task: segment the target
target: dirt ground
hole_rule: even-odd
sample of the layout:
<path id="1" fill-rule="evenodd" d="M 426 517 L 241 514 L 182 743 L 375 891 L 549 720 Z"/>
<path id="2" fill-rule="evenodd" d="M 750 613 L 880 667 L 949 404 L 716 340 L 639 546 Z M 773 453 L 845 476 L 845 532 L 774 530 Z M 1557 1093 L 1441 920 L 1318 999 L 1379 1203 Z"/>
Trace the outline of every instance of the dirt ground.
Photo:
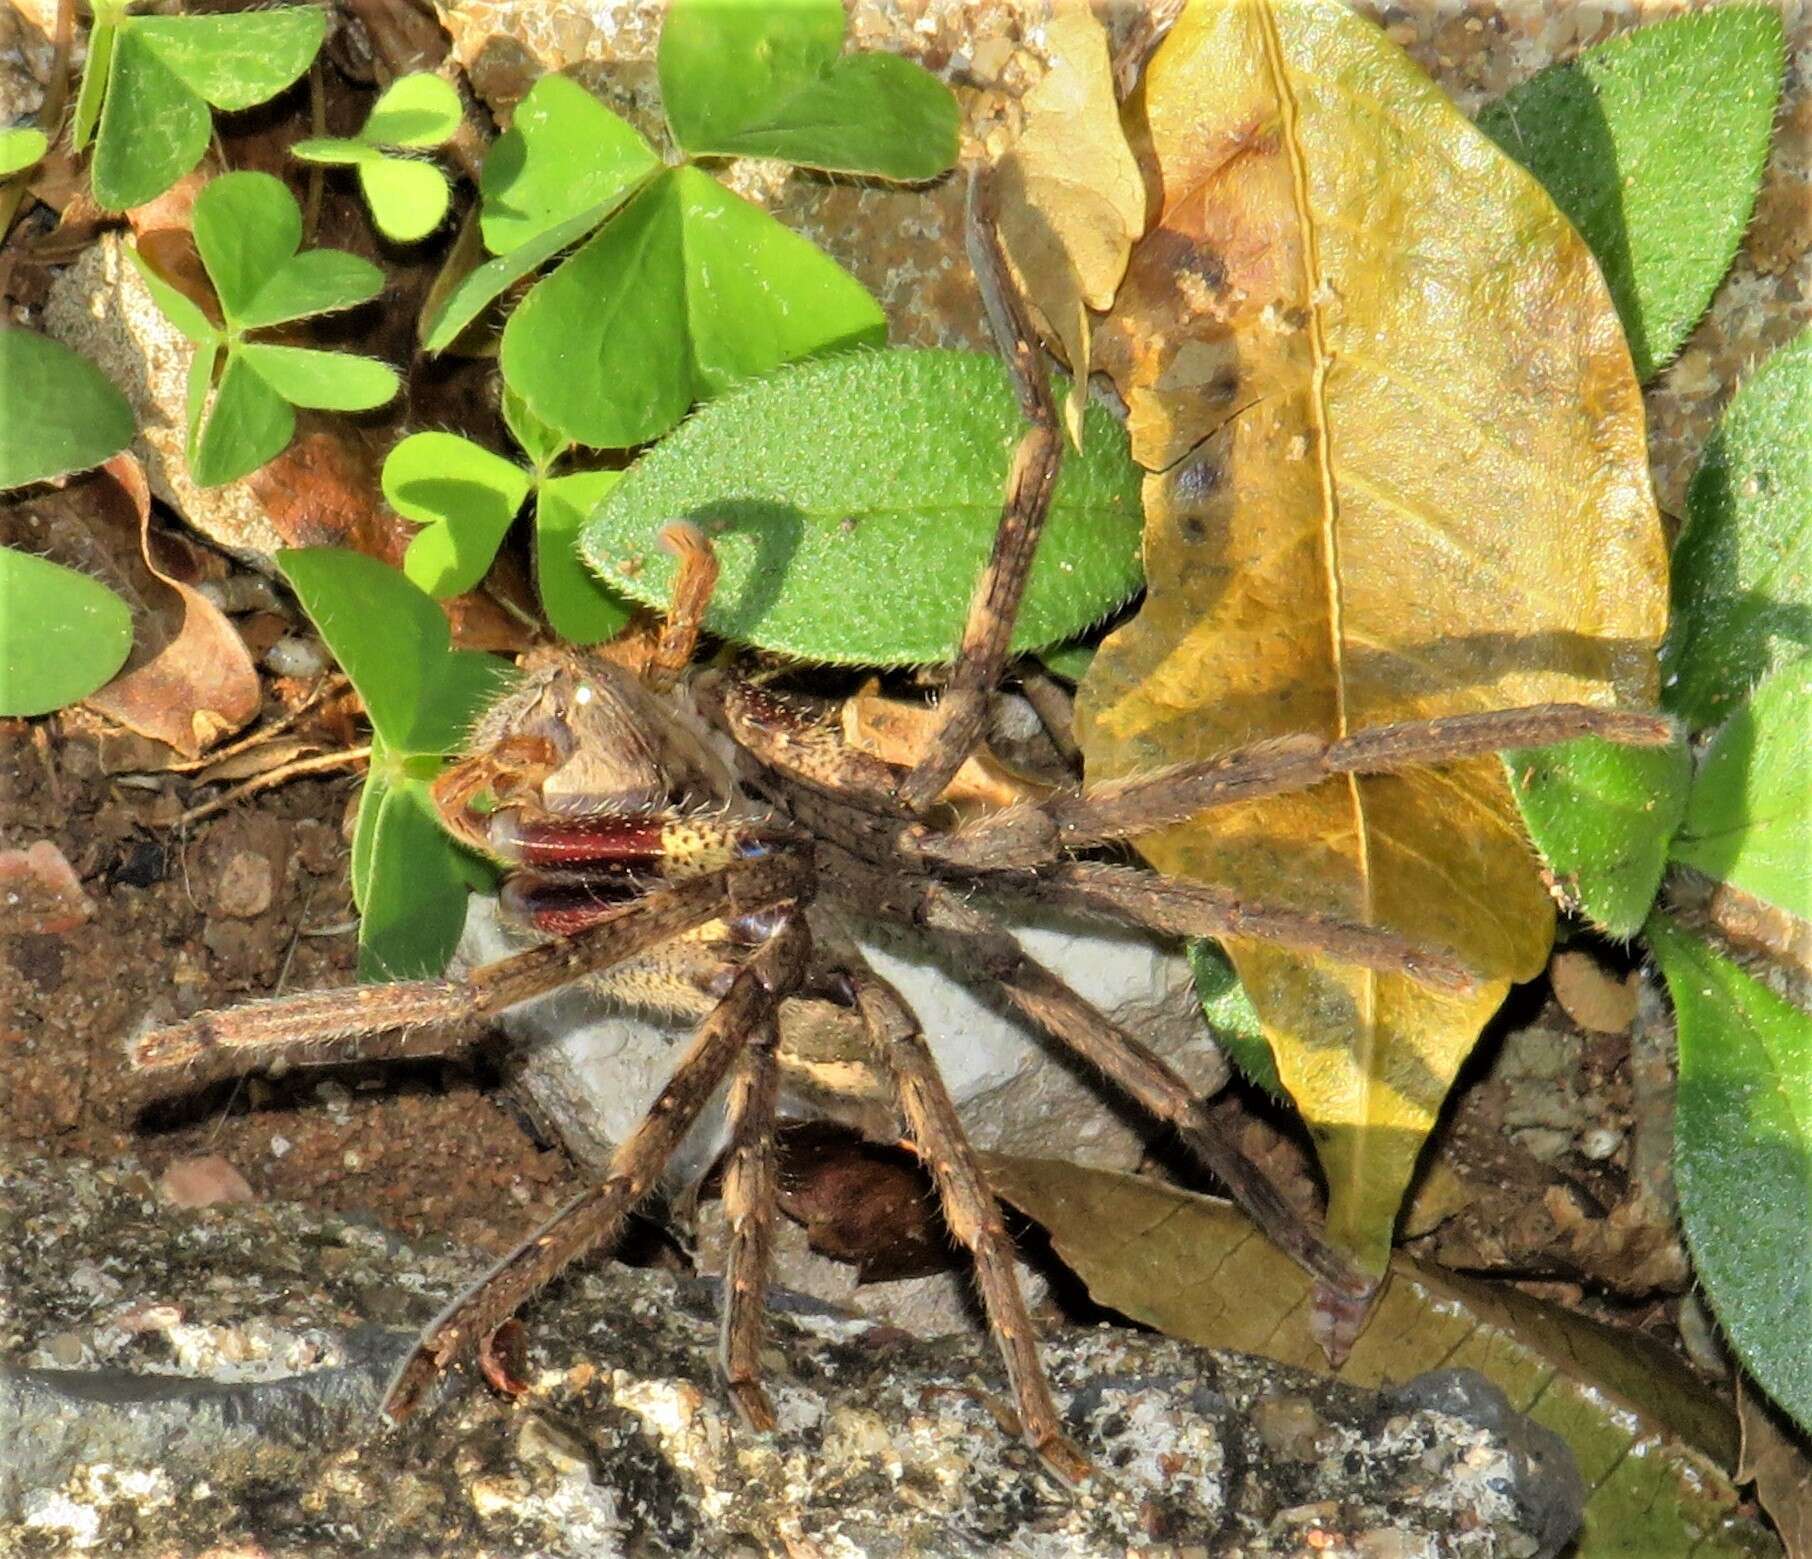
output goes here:
<path id="1" fill-rule="evenodd" d="M 0 725 L 0 850 L 48 840 L 68 859 L 92 908 L 92 919 L 63 932 L 22 929 L 15 904 L 0 940 L 0 1151 L 135 1159 L 154 1179 L 177 1161 L 217 1154 L 237 1169 L 256 1195 L 334 1210 L 366 1210 L 411 1234 L 438 1233 L 487 1249 L 504 1249 L 573 1190 L 577 1179 L 563 1154 L 535 1140 L 498 1092 L 486 1056 L 392 1068 L 338 1068 L 224 1085 L 145 1111 L 136 1108 L 124 1062 L 124 1042 L 138 1027 L 256 996 L 349 982 L 355 963 L 356 923 L 349 896 L 344 820 L 356 777 L 298 780 L 186 828 L 178 822 L 191 788 L 178 776 L 109 776 L 97 735 L 56 721 Z"/>

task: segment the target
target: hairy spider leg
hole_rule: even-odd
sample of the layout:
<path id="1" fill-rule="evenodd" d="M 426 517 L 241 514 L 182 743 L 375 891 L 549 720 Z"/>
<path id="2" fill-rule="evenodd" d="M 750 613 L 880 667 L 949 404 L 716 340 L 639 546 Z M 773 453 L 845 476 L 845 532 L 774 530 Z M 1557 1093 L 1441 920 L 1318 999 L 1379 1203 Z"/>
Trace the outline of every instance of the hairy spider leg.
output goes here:
<path id="1" fill-rule="evenodd" d="M 966 224 L 969 254 L 996 344 L 1013 382 L 1028 428 L 1015 449 L 991 556 L 975 588 L 951 679 L 940 705 L 941 723 L 919 761 L 899 783 L 896 794 L 906 809 L 920 814 L 936 801 L 978 742 L 986 720 L 987 701 L 1005 669 L 1018 611 L 1049 508 L 1062 457 L 1062 439 L 1056 405 L 1027 305 L 1010 277 L 996 222 L 994 193 L 984 174 L 971 173 Z"/>
<path id="2" fill-rule="evenodd" d="M 916 837 L 915 847 L 938 862 L 971 870 L 1041 866 L 1061 859 L 1064 852 L 1132 837 L 1180 823 L 1214 807 L 1306 789 L 1338 774 L 1386 774 L 1515 748 L 1548 746 L 1590 734 L 1625 745 L 1659 746 L 1676 739 L 1674 723 L 1660 715 L 1574 704 L 1546 704 L 1386 725 L 1331 741 L 1305 734 L 1267 741 L 1204 760 L 1049 798 L 1035 807 L 1008 808 L 942 834 L 925 828 Z"/>
<path id="3" fill-rule="evenodd" d="M 774 1429 L 777 1420 L 762 1384 L 760 1352 L 765 1333 L 765 1298 L 771 1264 L 774 1220 L 779 1190 L 775 1137 L 779 1079 L 777 1022 L 771 1017 L 754 1025 L 732 1078 L 728 1112 L 731 1141 L 722 1197 L 729 1233 L 722 1305 L 721 1367 L 732 1401 L 746 1425 L 757 1432 Z"/>
<path id="4" fill-rule="evenodd" d="M 201 1014 L 134 1039 L 128 1050 L 132 1068 L 187 1087 L 281 1062 L 314 1065 L 379 1056 L 446 1054 L 446 1029 L 467 1030 L 504 1009 L 629 958 L 714 920 L 743 918 L 810 893 L 811 863 L 791 853 L 744 860 L 648 893 L 568 939 L 541 944 L 483 966 L 463 978 L 409 981 L 294 994 Z M 400 1030 L 397 1040 L 374 1046 L 371 1041 Z"/>
<path id="5" fill-rule="evenodd" d="M 707 1018 L 637 1128 L 618 1146 L 604 1180 L 571 1201 L 436 1317 L 387 1389 L 382 1411 L 398 1423 L 413 1412 L 435 1377 L 460 1355 L 475 1352 L 530 1298 L 571 1262 L 594 1249 L 614 1243 L 632 1211 L 654 1186 L 667 1162 L 754 1033 L 770 1024 L 781 999 L 799 983 L 809 958 L 810 938 L 802 916 L 790 913 L 736 975 L 727 993 Z"/>
<path id="6" fill-rule="evenodd" d="M 1015 1271 L 1015 1248 L 914 1012 L 898 992 L 851 950 L 847 971 L 865 1024 L 893 1079 L 910 1138 L 931 1173 L 949 1231 L 971 1254 L 984 1310 L 1007 1371 L 1025 1439 L 1053 1473 L 1069 1485 L 1083 1482 L 1093 1470 L 1086 1456 L 1064 1432 L 1040 1360 L 1035 1333 Z"/>

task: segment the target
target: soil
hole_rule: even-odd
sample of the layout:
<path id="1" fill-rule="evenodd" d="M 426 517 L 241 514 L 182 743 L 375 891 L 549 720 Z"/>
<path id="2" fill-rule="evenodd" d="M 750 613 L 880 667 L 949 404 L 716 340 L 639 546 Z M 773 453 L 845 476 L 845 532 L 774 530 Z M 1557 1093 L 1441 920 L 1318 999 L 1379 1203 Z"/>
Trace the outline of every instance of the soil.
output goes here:
<path id="1" fill-rule="evenodd" d="M 505 1250 L 575 1189 L 578 1178 L 563 1154 L 537 1139 L 494 1087 L 496 1072 L 484 1047 L 458 1060 L 393 1067 L 339 1067 L 214 1087 L 173 1103 L 139 1109 L 124 1063 L 124 1042 L 140 1026 L 274 992 L 345 984 L 353 978 L 357 928 L 348 890 L 345 818 L 358 778 L 308 779 L 277 787 L 187 829 L 177 822 L 194 789 L 179 776 L 124 776 L 105 773 L 99 736 L 76 719 L 0 723 L 0 850 L 49 841 L 67 858 L 93 907 L 92 919 L 61 933 L 24 929 L 0 919 L 0 1152 L 134 1160 L 154 1178 L 179 1161 L 209 1154 L 225 1157 L 259 1195 L 331 1211 L 367 1211 L 413 1236 L 435 1233 L 490 1250 Z"/>

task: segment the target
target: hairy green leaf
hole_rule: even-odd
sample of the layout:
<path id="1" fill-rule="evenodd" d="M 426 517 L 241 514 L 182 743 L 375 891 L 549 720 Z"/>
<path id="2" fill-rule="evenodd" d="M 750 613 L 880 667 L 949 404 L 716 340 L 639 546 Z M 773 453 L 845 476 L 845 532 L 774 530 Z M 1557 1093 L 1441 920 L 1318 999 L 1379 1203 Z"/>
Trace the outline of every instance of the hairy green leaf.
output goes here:
<path id="1" fill-rule="evenodd" d="M 242 356 L 230 350 L 205 421 L 198 431 L 191 426 L 190 475 L 199 486 L 214 486 L 240 479 L 269 461 L 287 447 L 295 432 L 295 419 L 290 405 Z"/>
<path id="2" fill-rule="evenodd" d="M 611 208 L 600 205 L 537 234 L 509 252 L 474 268 L 444 295 L 437 307 L 423 315 L 418 329 L 424 350 L 440 353 L 452 344 L 489 304 L 560 251 L 579 241 L 599 225 Z"/>
<path id="3" fill-rule="evenodd" d="M 486 687 L 493 697 L 508 666 L 493 656 L 451 649 L 447 621 L 435 603 L 397 571 L 367 557 L 340 548 L 285 549 L 276 556 L 279 566 L 366 706 L 373 726 L 395 755 L 451 754 L 463 744 L 470 723 L 484 703 Z"/>
<path id="4" fill-rule="evenodd" d="M 0 177 L 8 177 L 33 165 L 43 157 L 48 148 L 48 143 L 43 131 L 29 127 L 14 127 L 0 131 Z"/>
<path id="5" fill-rule="evenodd" d="M 1008 461 L 1024 426 L 1000 363 L 989 356 L 942 351 L 848 353 L 779 372 L 704 408 L 633 466 L 582 533 L 581 553 L 602 579 L 640 602 L 665 606 L 675 563 L 655 542 L 663 524 L 689 518 L 713 538 L 723 570 L 706 622 L 715 634 L 812 660 L 885 666 L 950 659 L 997 527 Z M 1066 459 L 1015 631 L 1015 646 L 1028 649 L 1068 639 L 1127 599 L 1140 583 L 1140 483 L 1120 427 L 1099 407 L 1090 409 L 1083 451 Z"/>
<path id="6" fill-rule="evenodd" d="M 104 685 L 123 665 L 133 641 L 131 614 L 125 602 L 99 582 L 48 560 L 4 546 L 0 549 L 0 680 L 0 717 L 27 717 L 45 714 L 74 703 Z"/>
<path id="7" fill-rule="evenodd" d="M 1673 858 L 1804 919 L 1812 920 L 1812 660 L 1809 656 L 1771 673 L 1715 734 L 1693 783 L 1683 825 L 1673 847 Z"/>
<path id="8" fill-rule="evenodd" d="M 239 355 L 279 394 L 293 405 L 326 410 L 354 411 L 369 409 L 392 400 L 399 388 L 398 376 L 387 365 L 365 358 L 333 352 L 247 342 L 239 348 Z"/>
<path id="9" fill-rule="evenodd" d="M 1812 1263 L 1806 1259 L 1812 1244 L 1812 1018 L 1664 917 L 1655 916 L 1645 934 L 1666 978 L 1677 1016 L 1680 1073 L 1675 1108 L 1675 1174 L 1682 1215 L 1696 1270 L 1726 1335 L 1758 1384 L 1807 1431 L 1812 1426 Z"/>
<path id="10" fill-rule="evenodd" d="M 497 657 L 452 649 L 446 620 L 434 603 L 398 572 L 360 554 L 334 549 L 305 549 L 279 552 L 278 562 L 319 632 L 364 701 L 374 729 L 371 766 L 354 833 L 351 878 L 360 914 L 360 976 L 372 980 L 438 975 L 451 955 L 463 924 L 467 887 L 485 885 L 495 877 L 487 865 L 453 842 L 436 818 L 429 787 L 448 757 L 466 745 L 473 721 L 505 688 L 514 671 Z"/>
<path id="11" fill-rule="evenodd" d="M 1672 578 L 1673 622 L 1662 656 L 1664 703 L 1698 730 L 1718 725 L 1771 668 L 1812 651 L 1812 437 L 1812 333 L 1809 328 L 1772 354 L 1732 398 L 1689 489 L 1687 524 L 1676 548 Z"/>
<path id="12" fill-rule="evenodd" d="M 1229 958 L 1217 943 L 1204 939 L 1190 942 L 1188 952 L 1198 997 L 1217 1041 L 1244 1076 L 1280 1100 L 1287 1097 L 1257 1013 Z"/>
<path id="13" fill-rule="evenodd" d="M 350 253 L 329 249 L 316 249 L 293 255 L 265 280 L 250 303 L 233 322 L 241 330 L 259 329 L 314 315 L 351 308 L 376 297 L 383 287 L 383 273 L 374 265 Z"/>
<path id="14" fill-rule="evenodd" d="M 1609 935 L 1627 940 L 1639 931 L 1651 908 L 1667 862 L 1669 844 L 1684 813 L 1692 763 L 1683 742 L 1655 750 L 1624 747 L 1589 737 L 1552 747 L 1506 753 L 1506 768 L 1522 817 L 1556 884 L 1571 905 Z"/>
<path id="15" fill-rule="evenodd" d="M 102 463 L 128 444 L 135 433 L 132 410 L 121 394 L 92 362 L 52 339 L 23 329 L 0 329 L 0 390 L 6 407 L 0 419 L 0 490 L 70 474 Z"/>
<path id="16" fill-rule="evenodd" d="M 661 175 L 553 274 L 536 285 L 517 308 L 504 332 L 501 361 L 506 380 L 536 415 L 577 442 L 607 448 L 632 447 L 666 433 L 693 403 L 796 358 L 884 340 L 886 319 L 867 292 L 823 252 L 694 168 L 678 168 Z"/>
<path id="17" fill-rule="evenodd" d="M 1767 154 L 1782 78 L 1784 46 L 1781 16 L 1774 6 L 1732 4 L 1642 27 L 1584 52 L 1577 60 L 1549 69 L 1483 110 L 1478 124 L 1539 179 L 1595 252 L 1616 302 L 1640 377 L 1646 379 L 1674 355 L 1728 268 L 1748 222 Z"/>
<path id="18" fill-rule="evenodd" d="M 439 825 L 426 783 L 406 776 L 377 790 L 366 840 L 366 887 L 360 903 L 359 979 L 374 982 L 433 977 L 444 971 L 461 937 L 467 906 L 467 884 L 458 847 Z"/>
<path id="19" fill-rule="evenodd" d="M 841 0 L 794 0 L 780 6 L 723 0 L 673 0 L 660 36 L 659 63 L 663 105 L 676 140 L 693 155 L 757 156 L 782 159 L 803 166 L 907 180 L 931 179 L 955 165 L 959 111 L 951 90 L 913 62 L 888 54 L 842 55 L 845 17 Z"/>
<path id="20" fill-rule="evenodd" d="M 361 139 L 371 144 L 422 149 L 437 146 L 452 138 L 460 124 L 462 111 L 458 93 L 449 82 L 430 72 L 415 72 L 398 78 L 380 95 L 361 132 Z"/>

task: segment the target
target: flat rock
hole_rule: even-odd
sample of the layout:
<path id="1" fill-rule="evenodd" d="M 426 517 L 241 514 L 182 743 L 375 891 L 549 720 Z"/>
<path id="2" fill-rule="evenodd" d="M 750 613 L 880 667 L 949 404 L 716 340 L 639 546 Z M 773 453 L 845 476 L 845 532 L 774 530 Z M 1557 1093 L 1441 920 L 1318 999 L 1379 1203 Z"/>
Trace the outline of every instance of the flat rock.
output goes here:
<path id="1" fill-rule="evenodd" d="M 374 1406 L 418 1328 L 482 1263 L 465 1251 L 412 1246 L 370 1225 L 275 1204 L 170 1210 L 132 1169 L 43 1159 L 1 1171 L 14 1225 L 0 1361 L 0 1551 L 196 1552 L 239 1545 L 288 1554 L 482 1552 L 499 1555 L 726 1554 L 1122 1556 L 1137 1553 L 1549 1555 L 1575 1530 L 1581 1493 L 1568 1453 L 1471 1373 L 1441 1370 L 1378 1394 L 1258 1360 L 1113 1328 L 1058 1331 L 1044 1345 L 1059 1408 L 1103 1474 L 1081 1492 L 1053 1484 L 1015 1435 L 999 1363 L 979 1341 L 926 1342 L 782 1294 L 766 1352 L 781 1429 L 763 1437 L 741 1432 L 714 1378 L 715 1285 L 592 1262 L 529 1307 L 524 1397 L 506 1402 L 458 1370 L 406 1427 L 381 1427 Z"/>

